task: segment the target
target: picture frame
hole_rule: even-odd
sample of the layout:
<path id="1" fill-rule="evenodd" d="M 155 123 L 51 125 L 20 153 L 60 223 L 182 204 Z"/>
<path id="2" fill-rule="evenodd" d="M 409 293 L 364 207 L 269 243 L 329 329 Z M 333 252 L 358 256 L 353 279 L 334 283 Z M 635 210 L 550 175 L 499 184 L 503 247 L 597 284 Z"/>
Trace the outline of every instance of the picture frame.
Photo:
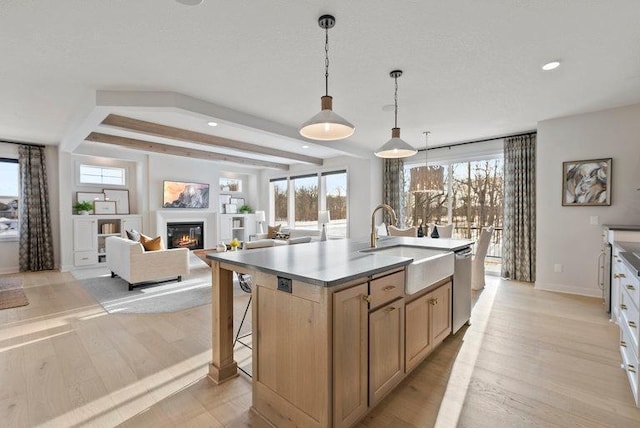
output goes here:
<path id="1" fill-rule="evenodd" d="M 105 199 L 105 195 L 104 193 L 92 192 L 76 192 L 76 202 L 81 202 L 85 201 L 93 203 L 93 201 L 104 201 Z"/>
<path id="2" fill-rule="evenodd" d="M 116 202 L 116 214 L 130 214 L 129 201 L 129 190 L 109 189 L 103 189 L 105 200 L 112 201 Z"/>
<path id="3" fill-rule="evenodd" d="M 233 214 L 237 213 L 237 205 L 232 203 L 228 204 L 225 204 L 225 213 L 229 214 Z"/>
<path id="4" fill-rule="evenodd" d="M 230 200 L 231 205 L 232 204 L 234 204 L 238 207 L 245 205 L 245 201 L 244 198 L 233 198 L 233 196 Z"/>
<path id="5" fill-rule="evenodd" d="M 231 202 L 231 195 L 220 194 L 219 197 L 219 213 L 225 213 L 225 208 L 226 204 L 230 204 Z"/>
<path id="6" fill-rule="evenodd" d="M 94 211 L 93 209 L 95 215 L 116 215 L 116 201 L 94 201 Z"/>
<path id="7" fill-rule="evenodd" d="M 562 206 L 611 206 L 611 193 L 612 185 L 611 181 L 612 173 L 612 158 L 603 158 L 597 159 L 573 161 L 567 161 L 563 162 L 562 171 Z"/>

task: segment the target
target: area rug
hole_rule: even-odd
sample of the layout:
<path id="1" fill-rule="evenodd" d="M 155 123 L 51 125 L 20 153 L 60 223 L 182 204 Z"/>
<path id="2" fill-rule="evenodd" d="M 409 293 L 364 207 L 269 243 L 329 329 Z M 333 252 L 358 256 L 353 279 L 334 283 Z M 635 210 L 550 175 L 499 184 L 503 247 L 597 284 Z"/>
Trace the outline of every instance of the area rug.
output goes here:
<path id="1" fill-rule="evenodd" d="M 11 277 L 6 278 L 0 278 L 0 310 L 24 306 L 29 304 L 29 302 L 22 287 L 22 282 L 21 278 Z"/>
<path id="2" fill-rule="evenodd" d="M 98 277 L 84 278 L 78 278 L 79 282 L 102 306 L 108 313 L 124 313 L 133 314 L 174 312 L 211 303 L 211 270 L 204 262 L 197 257 L 192 255 L 190 259 L 190 275 L 183 277 L 182 282 L 173 281 L 142 286 L 129 291 L 127 282 L 118 277 L 111 278 L 110 273 L 104 269 Z"/>

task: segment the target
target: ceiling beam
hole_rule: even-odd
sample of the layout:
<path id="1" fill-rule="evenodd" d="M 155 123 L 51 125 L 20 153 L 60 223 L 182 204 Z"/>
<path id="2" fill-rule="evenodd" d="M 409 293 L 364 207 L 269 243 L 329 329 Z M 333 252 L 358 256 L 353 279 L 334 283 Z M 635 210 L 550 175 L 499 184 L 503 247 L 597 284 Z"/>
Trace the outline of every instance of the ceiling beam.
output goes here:
<path id="1" fill-rule="evenodd" d="M 290 165 L 255 159 L 217 153 L 194 149 L 163 144 L 102 133 L 92 132 L 84 139 L 88 141 L 109 144 L 139 150 L 163 154 L 202 159 L 213 161 L 223 161 L 236 163 L 249 166 L 256 166 L 284 170 L 288 170 Z"/>
<path id="2" fill-rule="evenodd" d="M 114 114 L 109 114 L 100 124 L 153 136 L 216 147 L 223 147 L 248 152 L 283 158 L 316 165 L 323 165 L 323 160 L 315 157 L 274 149 L 267 147 L 207 134 L 136 119 Z"/>

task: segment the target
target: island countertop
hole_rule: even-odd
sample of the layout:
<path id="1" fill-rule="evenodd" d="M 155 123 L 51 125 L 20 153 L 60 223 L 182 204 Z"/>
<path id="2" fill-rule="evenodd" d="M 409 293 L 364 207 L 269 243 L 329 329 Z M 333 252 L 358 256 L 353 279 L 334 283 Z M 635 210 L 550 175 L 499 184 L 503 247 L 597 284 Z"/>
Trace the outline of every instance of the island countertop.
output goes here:
<path id="1" fill-rule="evenodd" d="M 356 278 L 372 275 L 408 265 L 412 262 L 412 258 L 379 254 L 374 251 L 368 252 L 361 252 L 369 247 L 368 242 L 343 239 L 339 240 L 316 241 L 305 244 L 298 244 L 247 250 L 217 253 L 217 252 L 208 253 L 206 258 L 241 267 L 252 268 L 269 273 L 312 284 L 326 287 L 338 285 Z M 474 242 L 469 240 L 393 237 L 383 237 L 378 242 L 379 248 L 401 245 L 451 251 L 458 251 L 468 247 Z"/>

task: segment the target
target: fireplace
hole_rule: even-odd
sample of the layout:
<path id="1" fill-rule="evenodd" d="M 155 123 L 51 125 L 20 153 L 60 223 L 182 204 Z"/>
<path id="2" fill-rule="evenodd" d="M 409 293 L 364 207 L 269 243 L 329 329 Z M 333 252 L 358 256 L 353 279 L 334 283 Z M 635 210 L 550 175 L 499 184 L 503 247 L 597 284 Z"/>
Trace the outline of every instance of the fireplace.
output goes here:
<path id="1" fill-rule="evenodd" d="M 167 248 L 187 248 L 191 250 L 200 249 L 204 249 L 204 222 L 167 222 Z"/>

